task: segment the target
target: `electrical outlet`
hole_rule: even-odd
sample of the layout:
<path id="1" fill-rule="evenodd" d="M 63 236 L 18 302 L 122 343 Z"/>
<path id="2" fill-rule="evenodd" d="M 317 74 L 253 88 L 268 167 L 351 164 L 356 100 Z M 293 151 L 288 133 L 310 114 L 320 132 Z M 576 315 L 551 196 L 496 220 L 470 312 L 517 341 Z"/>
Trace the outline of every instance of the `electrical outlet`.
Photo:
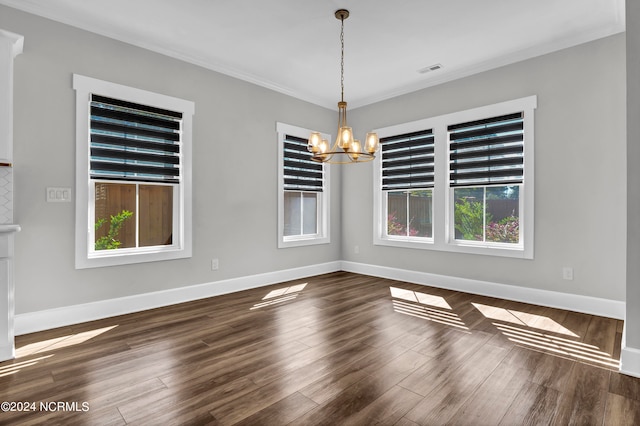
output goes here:
<path id="1" fill-rule="evenodd" d="M 573 268 L 571 267 L 563 267 L 562 271 L 562 275 L 564 280 L 573 280 L 574 276 Z"/>
<path id="2" fill-rule="evenodd" d="M 215 258 L 211 260 L 211 270 L 218 270 L 219 268 L 219 262 L 218 258 Z"/>
<path id="3" fill-rule="evenodd" d="M 359 254 L 360 250 L 358 245 L 355 245 L 354 248 L 354 252 L 355 254 Z"/>

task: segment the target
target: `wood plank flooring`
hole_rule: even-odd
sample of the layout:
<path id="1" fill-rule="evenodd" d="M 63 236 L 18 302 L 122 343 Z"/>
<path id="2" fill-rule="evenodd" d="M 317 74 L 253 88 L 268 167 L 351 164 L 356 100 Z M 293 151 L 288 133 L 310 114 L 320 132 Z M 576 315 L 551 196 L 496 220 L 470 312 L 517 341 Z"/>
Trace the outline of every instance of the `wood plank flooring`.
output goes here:
<path id="1" fill-rule="evenodd" d="M 0 401 L 12 401 L 14 411 L 0 412 L 0 424 L 133 425 L 445 425 L 640 425 L 640 380 L 618 374 L 622 321 L 343 272 L 338 272 L 242 292 L 18 337 L 16 360 L 0 363 Z"/>

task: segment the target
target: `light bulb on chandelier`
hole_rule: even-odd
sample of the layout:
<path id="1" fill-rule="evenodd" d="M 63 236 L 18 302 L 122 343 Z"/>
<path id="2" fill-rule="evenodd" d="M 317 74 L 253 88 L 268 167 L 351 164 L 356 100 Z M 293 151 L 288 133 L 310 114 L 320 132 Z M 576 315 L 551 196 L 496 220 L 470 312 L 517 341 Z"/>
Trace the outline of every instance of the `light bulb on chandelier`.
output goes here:
<path id="1" fill-rule="evenodd" d="M 370 161 L 374 159 L 379 146 L 379 139 L 376 133 L 372 132 L 366 134 L 364 148 L 358 139 L 354 139 L 352 128 L 347 125 L 347 104 L 344 100 L 344 20 L 348 18 L 350 11 L 343 9 L 335 11 L 335 17 L 341 21 L 341 31 L 340 35 L 341 47 L 341 100 L 338 104 L 338 129 L 335 143 L 331 146 L 328 140 L 322 138 L 320 132 L 312 132 L 308 142 L 308 149 L 312 154 L 311 159 L 318 162 L 344 164 Z"/>

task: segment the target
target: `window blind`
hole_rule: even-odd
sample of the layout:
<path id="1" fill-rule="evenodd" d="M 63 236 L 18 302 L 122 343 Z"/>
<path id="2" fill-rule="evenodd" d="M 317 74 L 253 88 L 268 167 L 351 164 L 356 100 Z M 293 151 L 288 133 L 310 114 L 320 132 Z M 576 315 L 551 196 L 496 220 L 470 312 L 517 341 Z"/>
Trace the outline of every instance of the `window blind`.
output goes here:
<path id="1" fill-rule="evenodd" d="M 284 153 L 283 157 L 284 163 L 284 190 L 311 191 L 322 192 L 324 184 L 323 177 L 323 164 L 311 161 L 311 155 L 307 148 L 309 140 L 285 134 L 284 145 Z"/>
<path id="2" fill-rule="evenodd" d="M 506 115 L 448 126 L 450 146 L 450 186 L 456 186 L 506 184 L 517 184 L 523 182 L 524 170 L 524 147 L 523 112 Z"/>
<path id="3" fill-rule="evenodd" d="M 381 138 L 382 166 L 382 190 L 397 190 L 417 188 L 429 188 L 434 186 L 434 138 L 432 129 L 388 137 Z"/>
<path id="4" fill-rule="evenodd" d="M 180 154 L 182 113 L 162 109 L 92 94 L 90 104 L 90 177 L 96 179 L 180 183 Z"/>

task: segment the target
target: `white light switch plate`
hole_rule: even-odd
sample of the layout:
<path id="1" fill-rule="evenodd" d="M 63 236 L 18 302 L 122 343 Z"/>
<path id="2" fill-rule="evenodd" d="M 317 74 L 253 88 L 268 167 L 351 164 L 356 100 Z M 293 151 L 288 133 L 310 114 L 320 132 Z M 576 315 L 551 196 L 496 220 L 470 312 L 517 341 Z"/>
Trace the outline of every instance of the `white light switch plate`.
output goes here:
<path id="1" fill-rule="evenodd" d="M 65 187 L 46 187 L 46 202 L 71 202 L 71 188 Z"/>

